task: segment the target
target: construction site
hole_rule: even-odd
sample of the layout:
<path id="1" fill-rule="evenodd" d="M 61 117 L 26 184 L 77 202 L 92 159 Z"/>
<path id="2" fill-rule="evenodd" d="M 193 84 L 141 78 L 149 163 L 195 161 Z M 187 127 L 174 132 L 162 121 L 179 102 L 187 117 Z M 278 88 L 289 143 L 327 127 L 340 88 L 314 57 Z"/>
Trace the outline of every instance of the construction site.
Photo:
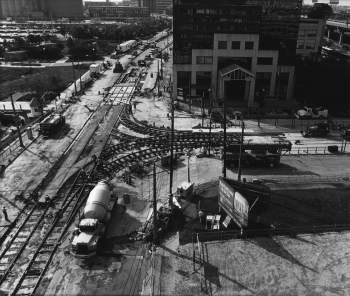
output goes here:
<path id="1" fill-rule="evenodd" d="M 240 118 L 231 112 L 227 118 L 220 106 L 212 110 L 222 115 L 219 119 L 210 116 L 208 110 L 184 101 L 176 104 L 167 90 L 171 83 L 172 58 L 166 62 L 159 58 L 153 58 L 146 66 L 135 66 L 150 52 L 145 49 L 134 55 L 127 52 L 116 61 L 106 56 L 108 63 L 121 65 L 119 73 L 111 67 L 102 70 L 91 86 L 80 93 L 78 100 L 57 103 L 63 105 L 61 115 L 48 117 L 23 142 L 10 152 L 0 180 L 2 208 L 1 218 L 0 291 L 6 295 L 306 295 L 348 294 L 350 280 L 348 243 L 350 231 L 348 193 L 350 177 L 347 141 L 337 129 L 330 129 L 327 137 L 304 137 L 300 130 L 317 125 L 317 120 L 298 120 L 288 117 Z M 168 52 L 172 41 L 155 35 L 156 47 Z M 340 119 L 333 124 L 347 124 L 348 120 Z"/>

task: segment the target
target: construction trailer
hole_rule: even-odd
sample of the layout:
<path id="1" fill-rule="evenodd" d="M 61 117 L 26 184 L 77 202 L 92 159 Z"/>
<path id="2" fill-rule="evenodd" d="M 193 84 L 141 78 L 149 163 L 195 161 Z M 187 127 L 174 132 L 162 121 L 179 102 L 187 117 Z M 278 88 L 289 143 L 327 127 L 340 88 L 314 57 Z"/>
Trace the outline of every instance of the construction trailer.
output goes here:
<path id="1" fill-rule="evenodd" d="M 194 183 L 187 182 L 183 182 L 182 184 L 177 187 L 177 196 L 184 198 L 187 198 L 193 191 L 194 187 Z"/>

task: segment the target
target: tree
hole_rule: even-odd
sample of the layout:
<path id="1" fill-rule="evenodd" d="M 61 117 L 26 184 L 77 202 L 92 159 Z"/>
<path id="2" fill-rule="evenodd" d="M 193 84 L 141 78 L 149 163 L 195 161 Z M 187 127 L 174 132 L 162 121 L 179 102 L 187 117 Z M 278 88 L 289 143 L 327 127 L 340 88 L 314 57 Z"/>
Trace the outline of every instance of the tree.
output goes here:
<path id="1" fill-rule="evenodd" d="M 27 36 L 27 39 L 28 43 L 34 44 L 39 43 L 43 40 L 42 39 L 40 35 L 33 35 L 31 34 Z"/>
<path id="2" fill-rule="evenodd" d="M 308 15 L 307 13 L 308 18 L 321 19 L 328 19 L 332 14 L 333 16 L 333 11 L 332 7 L 328 4 L 324 3 L 316 3 L 318 4 L 314 4 L 314 5 L 308 13 Z"/>
<path id="3" fill-rule="evenodd" d="M 89 46 L 74 46 L 69 49 L 69 54 L 74 58 L 84 58 L 87 56 L 94 57 L 94 52 L 93 47 Z"/>
<path id="4" fill-rule="evenodd" d="M 64 44 L 60 43 L 56 43 L 55 46 L 61 50 L 63 50 L 65 48 Z"/>
<path id="5" fill-rule="evenodd" d="M 70 37 L 69 37 L 66 42 L 66 46 L 69 48 L 73 47 L 75 45 L 73 39 Z"/>
<path id="6" fill-rule="evenodd" d="M 166 52 L 163 52 L 163 58 L 166 63 L 168 61 L 170 56 L 168 52 L 164 51 Z"/>

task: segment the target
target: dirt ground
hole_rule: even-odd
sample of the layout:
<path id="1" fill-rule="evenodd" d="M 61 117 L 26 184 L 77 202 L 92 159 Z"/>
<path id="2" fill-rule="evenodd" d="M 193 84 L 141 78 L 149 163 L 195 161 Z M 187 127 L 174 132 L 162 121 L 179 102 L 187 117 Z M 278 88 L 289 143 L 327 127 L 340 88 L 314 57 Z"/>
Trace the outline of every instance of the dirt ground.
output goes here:
<path id="1" fill-rule="evenodd" d="M 162 291 L 159 295 L 260 295 L 348 295 L 350 291 L 350 272 L 348 267 L 350 260 L 348 247 L 349 241 L 349 233 L 342 233 L 319 235 L 299 235 L 294 238 L 285 237 L 259 238 L 221 242 L 212 242 L 204 243 L 200 246 L 201 260 L 199 260 L 199 250 L 195 244 L 196 259 L 195 272 L 193 268 L 192 253 L 192 244 L 180 246 L 176 252 L 165 250 L 168 255 L 163 260 Z"/>

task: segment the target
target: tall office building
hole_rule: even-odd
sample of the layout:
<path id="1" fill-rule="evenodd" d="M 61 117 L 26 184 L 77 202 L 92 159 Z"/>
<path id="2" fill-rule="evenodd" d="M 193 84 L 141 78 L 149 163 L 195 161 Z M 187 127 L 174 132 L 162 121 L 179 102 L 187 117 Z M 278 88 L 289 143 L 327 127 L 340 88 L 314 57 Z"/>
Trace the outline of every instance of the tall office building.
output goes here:
<path id="1" fill-rule="evenodd" d="M 28 19 L 45 19 L 65 17 L 72 18 L 83 18 L 83 0 L 0 0 L 0 18 L 9 17 L 16 17 L 20 16 L 24 17 Z"/>
<path id="2" fill-rule="evenodd" d="M 157 0 L 157 12 L 163 14 L 166 10 L 167 9 L 172 5 L 172 0 Z"/>
<path id="3" fill-rule="evenodd" d="M 9 17 L 16 17 L 21 16 L 30 19 L 60 18 L 61 17 L 75 18 L 79 18 L 83 17 L 83 4 L 82 0 L 0 0 L 0 18 Z"/>
<path id="4" fill-rule="evenodd" d="M 266 106 L 287 106 L 292 98 L 294 71 L 294 61 L 296 50 L 302 0 L 278 0 L 274 1 L 246 0 L 174 0 L 173 17 L 174 45 L 173 49 L 174 67 L 174 97 L 177 97 L 177 88 L 182 88 L 185 92 L 206 97 L 217 99 L 226 99 L 228 104 L 240 106 L 256 106 L 258 102 L 264 101 Z"/>

